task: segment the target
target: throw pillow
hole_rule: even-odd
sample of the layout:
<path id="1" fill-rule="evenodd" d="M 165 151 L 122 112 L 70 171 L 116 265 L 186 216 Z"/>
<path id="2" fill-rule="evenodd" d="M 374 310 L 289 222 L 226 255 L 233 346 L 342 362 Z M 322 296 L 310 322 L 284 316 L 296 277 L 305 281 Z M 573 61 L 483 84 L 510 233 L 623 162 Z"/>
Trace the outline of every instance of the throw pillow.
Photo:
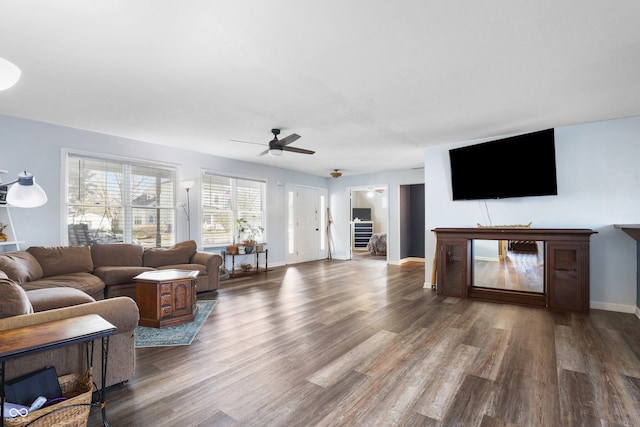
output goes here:
<path id="1" fill-rule="evenodd" d="M 149 248 L 144 251 L 143 260 L 144 266 L 151 267 L 159 267 L 167 265 L 188 264 L 192 256 L 196 254 L 197 250 L 196 241 L 190 240 L 189 241 L 181 242 L 169 248 Z"/>
<path id="2" fill-rule="evenodd" d="M 0 279 L 0 318 L 5 318 L 25 314 L 30 314 L 34 312 L 31 304 L 24 289 L 13 281 L 8 279 Z"/>

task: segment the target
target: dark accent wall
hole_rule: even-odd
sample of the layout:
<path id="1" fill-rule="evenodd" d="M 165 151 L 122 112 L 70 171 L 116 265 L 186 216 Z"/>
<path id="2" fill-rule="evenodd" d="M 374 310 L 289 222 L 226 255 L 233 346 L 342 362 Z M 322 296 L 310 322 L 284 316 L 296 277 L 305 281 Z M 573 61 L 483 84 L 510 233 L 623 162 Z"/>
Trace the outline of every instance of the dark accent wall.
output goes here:
<path id="1" fill-rule="evenodd" d="M 414 185 L 404 185 L 400 186 L 400 259 L 412 257 L 425 258 L 425 201 L 424 184 L 416 184 Z"/>
<path id="2" fill-rule="evenodd" d="M 637 243 L 637 265 L 638 267 L 636 268 L 637 272 L 637 290 L 636 303 L 636 307 L 640 309 L 640 243 Z"/>

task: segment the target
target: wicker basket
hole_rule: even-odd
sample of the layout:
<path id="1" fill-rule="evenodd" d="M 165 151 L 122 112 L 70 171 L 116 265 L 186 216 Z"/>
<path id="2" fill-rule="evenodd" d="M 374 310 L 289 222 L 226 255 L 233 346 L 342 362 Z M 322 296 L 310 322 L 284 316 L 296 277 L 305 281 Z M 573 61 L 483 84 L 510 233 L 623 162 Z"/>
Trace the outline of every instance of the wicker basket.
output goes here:
<path id="1" fill-rule="evenodd" d="M 67 427 L 85 427 L 87 423 L 91 407 L 93 384 L 91 370 L 88 370 L 85 375 L 77 374 L 71 374 L 58 377 L 63 395 L 67 399 L 59 403 L 33 411 L 23 417 L 5 418 L 4 425 L 8 427 L 21 427 L 25 426 L 36 427 L 62 426 Z"/>

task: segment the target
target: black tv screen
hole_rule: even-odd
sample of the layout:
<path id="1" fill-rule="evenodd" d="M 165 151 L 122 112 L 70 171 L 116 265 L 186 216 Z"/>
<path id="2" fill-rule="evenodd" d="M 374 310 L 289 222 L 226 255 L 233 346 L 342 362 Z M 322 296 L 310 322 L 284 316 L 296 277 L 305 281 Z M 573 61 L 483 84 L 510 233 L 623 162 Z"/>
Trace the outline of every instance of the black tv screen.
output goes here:
<path id="1" fill-rule="evenodd" d="M 453 200 L 473 200 L 552 195 L 557 195 L 557 188 L 554 128 L 536 132 L 449 150 Z"/>
<path id="2" fill-rule="evenodd" d="M 353 208 L 352 211 L 352 220 L 358 219 L 362 221 L 371 221 L 371 208 Z"/>

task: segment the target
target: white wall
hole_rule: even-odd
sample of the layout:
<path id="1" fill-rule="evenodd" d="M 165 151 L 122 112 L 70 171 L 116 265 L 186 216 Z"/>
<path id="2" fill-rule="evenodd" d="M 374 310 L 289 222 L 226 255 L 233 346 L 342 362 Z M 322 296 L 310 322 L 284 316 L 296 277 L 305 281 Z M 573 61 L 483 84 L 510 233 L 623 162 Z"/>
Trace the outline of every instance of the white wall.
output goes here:
<path id="1" fill-rule="evenodd" d="M 429 147 L 425 151 L 426 230 L 438 227 L 476 227 L 478 222 L 484 225 L 515 224 L 526 224 L 531 221 L 534 228 L 591 228 L 599 233 L 591 236 L 590 257 L 590 289 L 591 307 L 632 313 L 635 309 L 636 293 L 636 242 L 621 231 L 613 228 L 613 224 L 640 223 L 640 116 L 558 128 L 555 133 L 558 187 L 558 196 L 550 196 L 483 201 L 452 201 L 448 149 L 484 141 L 473 141 Z M 425 254 L 435 254 L 435 235 L 427 231 Z M 427 255 L 426 282 L 431 283 L 431 259 Z"/>
<path id="2" fill-rule="evenodd" d="M 496 262 L 499 261 L 499 241 L 495 240 L 474 240 L 474 244 L 473 251 L 475 260 L 490 261 Z"/>
<path id="3" fill-rule="evenodd" d="M 176 164 L 180 180 L 195 179 L 197 184 L 190 190 L 190 201 L 192 217 L 191 237 L 199 243 L 200 225 L 199 193 L 200 189 L 199 181 L 200 171 L 205 169 L 233 176 L 267 180 L 267 221 L 266 230 L 269 253 L 269 264 L 274 266 L 284 264 L 285 256 L 285 225 L 284 221 L 285 201 L 284 183 L 292 183 L 325 189 L 330 179 L 262 165 L 236 161 L 220 157 L 107 135 L 0 115 L 0 169 L 9 170 L 8 174 L 2 174 L 2 181 L 8 182 L 14 179 L 20 171 L 26 170 L 32 173 L 48 195 L 48 203 L 42 207 L 31 209 L 13 209 L 12 213 L 18 239 L 27 241 L 23 247 L 60 245 L 66 230 L 60 197 L 63 193 L 62 164 L 61 158 L 63 149 L 79 150 L 86 152 Z M 187 239 L 186 217 L 178 210 L 178 240 Z M 176 201 L 186 203 L 186 191 L 179 188 Z"/>

